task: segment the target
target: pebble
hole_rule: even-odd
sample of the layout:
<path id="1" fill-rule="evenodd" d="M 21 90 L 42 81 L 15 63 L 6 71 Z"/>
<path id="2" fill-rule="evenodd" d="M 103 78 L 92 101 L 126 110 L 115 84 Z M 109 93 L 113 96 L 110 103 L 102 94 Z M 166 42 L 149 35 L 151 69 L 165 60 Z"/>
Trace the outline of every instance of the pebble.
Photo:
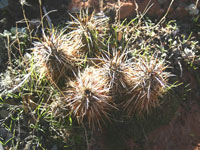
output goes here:
<path id="1" fill-rule="evenodd" d="M 9 115 L 9 111 L 4 108 L 2 109 L 0 109 L 0 116 L 1 118 L 5 118 Z"/>
<path id="2" fill-rule="evenodd" d="M 4 139 L 7 137 L 8 131 L 4 128 L 0 128 L 0 137 Z"/>
<path id="3" fill-rule="evenodd" d="M 3 146 L 2 146 L 0 142 L 0 150 L 4 150 Z"/>
<path id="4" fill-rule="evenodd" d="M 7 7 L 8 5 L 8 0 L 0 0 L 0 9 L 3 8 Z"/>

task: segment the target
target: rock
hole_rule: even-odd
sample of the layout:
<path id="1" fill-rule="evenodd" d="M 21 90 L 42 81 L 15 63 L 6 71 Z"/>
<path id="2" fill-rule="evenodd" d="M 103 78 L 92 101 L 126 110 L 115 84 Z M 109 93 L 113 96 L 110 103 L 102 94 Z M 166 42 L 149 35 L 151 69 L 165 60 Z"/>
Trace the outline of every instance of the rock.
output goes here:
<path id="1" fill-rule="evenodd" d="M 25 146 L 24 150 L 31 150 L 31 145 L 32 147 L 31 142 L 28 142 Z"/>
<path id="2" fill-rule="evenodd" d="M 0 130 L 0 137 L 4 139 L 7 137 L 8 132 L 5 128 L 1 127 Z"/>
<path id="3" fill-rule="evenodd" d="M 1 144 L 0 142 L 0 150 L 4 150 L 2 145 Z"/>
<path id="4" fill-rule="evenodd" d="M 8 6 L 8 0 L 0 0 L 0 9 L 4 8 Z"/>
<path id="5" fill-rule="evenodd" d="M 198 15 L 199 11 L 199 10 L 196 6 L 195 4 L 191 4 L 184 9 L 188 11 L 190 15 Z"/>
<path id="6" fill-rule="evenodd" d="M 0 118 L 5 118 L 9 115 L 9 111 L 4 108 L 0 108 Z"/>
<path id="7" fill-rule="evenodd" d="M 80 9 L 86 7 L 90 9 L 91 8 L 97 11 L 99 11 L 99 0 L 87 0 L 87 2 L 83 2 L 83 0 L 72 0 L 70 4 L 69 3 L 67 10 L 68 8 L 69 12 L 74 13 L 76 13 L 80 11 Z"/>

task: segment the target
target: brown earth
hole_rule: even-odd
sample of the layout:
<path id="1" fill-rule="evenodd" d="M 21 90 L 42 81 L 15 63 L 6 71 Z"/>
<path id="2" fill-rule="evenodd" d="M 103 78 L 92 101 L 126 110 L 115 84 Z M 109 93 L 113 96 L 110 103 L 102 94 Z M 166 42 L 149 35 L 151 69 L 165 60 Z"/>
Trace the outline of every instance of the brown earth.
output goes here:
<path id="1" fill-rule="evenodd" d="M 134 141 L 133 137 L 128 138 L 121 141 L 122 145 L 119 149 L 117 149 L 115 146 L 115 150 L 196 150 L 200 150 L 200 126 L 199 128 L 200 122 L 200 105 L 193 101 L 188 105 L 189 109 L 189 110 L 182 106 L 179 107 L 174 117 L 170 122 L 168 125 L 161 126 L 150 133 L 143 144 L 138 144 Z M 105 142 L 106 137 L 105 136 L 109 133 L 104 133 L 104 134 L 98 137 L 98 142 L 94 144 L 95 143 L 92 143 L 91 148 L 91 150 L 114 150 L 108 146 L 106 140 Z"/>
<path id="2" fill-rule="evenodd" d="M 199 150 L 200 148 L 200 126 L 199 128 L 200 122 L 200 108 L 198 104 L 194 102 L 189 103 L 190 110 L 186 110 L 185 108 L 181 107 L 180 106 L 177 112 L 176 111 L 176 116 L 173 118 L 169 124 L 161 127 L 150 133 L 144 147 L 145 150 Z"/>
<path id="3" fill-rule="evenodd" d="M 170 4 L 170 0 L 120 0 L 120 3 L 118 3 L 118 0 L 103 0 L 103 4 L 102 9 L 109 14 L 115 14 L 116 9 L 119 9 L 119 18 L 134 18 L 136 15 L 136 7 L 139 13 L 144 13 L 145 8 L 149 8 L 146 15 L 154 18 L 159 19 L 163 17 L 167 10 Z M 55 25 L 61 21 L 65 22 L 68 18 L 68 12 L 72 13 L 75 12 L 79 12 L 80 9 L 86 7 L 90 8 L 91 12 L 93 10 L 100 11 L 99 0 L 55 0 L 57 1 L 50 0 L 44 0 L 42 4 L 46 8 L 47 12 L 54 10 L 54 12 L 49 13 L 49 15 Z M 0 9 L 0 33 L 5 29 L 9 30 L 11 27 L 16 25 L 16 22 L 24 19 L 22 12 L 22 8 L 19 1 L 8 0 L 9 4 L 6 8 Z M 172 5 L 167 16 L 168 18 L 173 19 L 186 20 L 190 20 L 194 16 L 189 14 L 188 7 L 191 4 L 196 4 L 196 0 L 178 0 L 180 1 L 175 0 Z M 38 1 L 32 0 L 26 0 L 28 5 L 24 5 L 23 9 L 24 8 L 26 16 L 29 20 L 40 20 L 40 7 Z M 199 11 L 200 8 L 200 2 L 198 2 L 196 6 Z M 24 25 L 26 23 L 21 23 L 17 26 Z"/>
<path id="4" fill-rule="evenodd" d="M 92 141 L 91 146 L 91 150 L 200 150 L 200 101 L 199 84 L 195 77 L 195 73 L 189 69 L 185 68 L 183 73 L 183 77 L 181 77 L 179 81 L 183 83 L 183 86 L 190 82 L 191 91 L 184 96 L 184 89 L 180 88 L 176 91 L 177 95 L 181 95 L 186 98 L 185 101 L 181 101 L 173 116 L 168 123 L 164 123 L 163 125 L 154 128 L 151 132 L 145 134 L 145 128 L 144 131 L 144 139 L 137 139 L 134 134 L 128 135 L 124 132 L 128 132 L 132 131 L 128 128 L 133 128 L 133 125 L 123 126 L 123 125 L 116 130 L 115 129 L 115 133 L 109 133 L 111 130 L 106 130 L 103 134 L 99 134 L 97 139 Z M 167 117 L 169 110 L 168 106 L 163 106 L 167 108 L 160 107 L 163 109 L 163 112 L 161 111 L 164 115 L 160 118 L 159 117 L 160 113 L 158 113 L 158 119 L 152 119 L 152 121 L 162 121 L 163 117 Z M 115 141 L 114 141 L 108 139 L 113 137 L 109 135 L 113 134 L 114 138 L 116 135 Z M 149 123 L 149 128 L 153 128 L 151 127 L 155 125 Z M 139 130 L 143 129 L 143 128 L 139 129 Z M 134 123 L 138 124 L 137 122 Z M 137 132 L 134 133 L 137 134 Z"/>
<path id="5" fill-rule="evenodd" d="M 169 0 L 120 0 L 119 4 L 117 0 L 104 0 L 104 4 L 103 9 L 108 9 L 112 10 L 114 8 L 120 8 L 120 18 L 125 18 L 129 17 L 134 18 L 132 17 L 136 15 L 136 10 L 137 6 L 139 8 L 137 9 L 139 13 L 143 13 L 146 7 L 150 9 L 147 11 L 147 15 L 148 15 L 152 17 L 161 18 L 166 12 L 169 6 L 171 1 Z M 191 16 L 188 11 L 187 8 L 190 4 L 196 4 L 196 0 L 181 0 L 177 1 L 174 1 L 169 11 L 168 18 L 179 19 L 190 19 Z M 69 4 L 68 9 L 69 11 L 74 12 L 79 11 L 81 7 L 82 8 L 87 7 L 92 9 L 98 11 L 100 10 L 99 5 L 99 0 L 88 0 L 87 2 L 83 2 L 83 0 L 71 0 L 73 1 Z M 197 3 L 197 7 L 200 8 L 200 3 Z"/>

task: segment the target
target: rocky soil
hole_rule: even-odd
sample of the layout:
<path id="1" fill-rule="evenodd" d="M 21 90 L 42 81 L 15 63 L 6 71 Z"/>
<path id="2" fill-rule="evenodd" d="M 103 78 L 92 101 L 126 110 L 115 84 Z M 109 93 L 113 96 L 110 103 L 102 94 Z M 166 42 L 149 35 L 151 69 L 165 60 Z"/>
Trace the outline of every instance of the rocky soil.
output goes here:
<path id="1" fill-rule="evenodd" d="M 99 4 L 99 0 L 86 0 L 86 3 L 82 0 L 72 0 L 70 4 L 68 6 L 68 10 L 72 12 L 74 12 L 78 11 L 82 8 L 84 7 L 88 7 L 94 10 L 98 11 L 102 10 L 106 10 L 110 11 L 119 9 L 120 13 L 120 18 L 129 18 L 129 17 L 133 18 L 137 13 L 141 13 L 145 12 L 145 9 L 148 9 L 147 14 L 147 16 L 150 16 L 158 19 L 164 16 L 170 5 L 171 1 L 167 0 L 150 0 L 152 1 L 146 0 L 119 0 L 121 1 L 113 0 L 103 0 L 103 5 Z M 183 0 L 179 1 L 175 1 L 172 3 L 172 7 L 170 7 L 168 16 L 166 17 L 173 19 L 190 20 L 191 16 L 195 16 L 199 13 L 200 3 L 197 2 L 199 1 L 193 0 Z"/>
<path id="2" fill-rule="evenodd" d="M 200 94 L 199 87 L 200 89 L 199 75 L 200 73 L 199 68 L 195 71 L 185 64 L 183 66 L 183 76 L 178 78 L 179 82 L 185 83 L 183 87 L 189 84 L 190 91 L 183 95 L 186 89 L 180 88 L 173 93 L 172 92 L 173 97 L 165 108 L 161 108 L 151 119 L 156 122 L 149 125 L 151 129 L 145 129 L 149 127 L 141 127 L 142 132 L 138 134 L 134 128 L 134 124 L 122 123 L 108 127 L 103 133 L 95 133 L 96 137 L 90 141 L 90 150 L 200 150 Z M 83 0 L 73 0 L 69 1 L 63 0 L 58 0 L 54 1 L 44 1 L 43 5 L 47 11 L 56 10 L 56 12 L 48 14 L 55 25 L 60 23 L 64 23 L 68 18 L 68 12 L 74 13 L 85 7 L 89 7 L 91 11 L 94 10 L 98 11 L 103 10 L 108 14 L 112 15 L 115 10 L 119 9 L 120 13 L 119 17 L 122 19 L 127 18 L 132 18 L 138 13 L 143 12 L 150 0 L 121 0 L 119 4 L 117 0 L 104 0 L 104 4 L 100 8 L 99 0 L 88 0 L 84 3 Z M 167 17 L 169 19 L 178 19 L 181 31 L 184 32 L 184 29 L 193 30 L 196 35 L 196 39 L 199 40 L 200 35 L 200 31 L 197 27 L 193 28 L 194 27 L 187 22 L 192 22 L 192 18 L 199 16 L 200 3 L 196 0 L 182 0 L 178 1 L 174 1 Z M 15 26 L 16 22 L 23 19 L 22 9 L 20 4 L 16 1 L 8 0 L 8 6 L 4 7 L 0 7 L 0 32 L 2 33 L 6 28 L 8 31 L 11 27 Z M 147 12 L 147 16 L 158 20 L 164 16 L 171 2 L 167 0 L 152 0 L 148 6 L 151 6 Z M 38 20 L 40 15 L 39 4 L 34 0 L 27 0 L 27 3 L 32 6 L 24 6 L 28 20 Z M 0 40 L 0 73 L 5 71 L 8 58 L 7 50 L 3 47 L 4 40 Z M 10 138 L 11 134 L 1 127 L 0 128 L 0 139 Z M 165 123 L 159 123 L 159 119 L 164 117 L 169 118 Z M 175 107 L 174 113 L 169 115 L 168 111 L 170 111 L 174 106 L 174 102 L 178 103 Z M 7 111 L 0 108 L 1 116 L 1 120 L 5 112 Z M 56 150 L 57 146 L 53 145 L 52 150 Z M 19 26 L 25 26 L 25 23 L 20 23 Z M 0 150 L 4 149 L 0 143 Z M 138 135 L 138 138 L 134 138 Z M 141 124 L 141 123 L 135 122 Z"/>

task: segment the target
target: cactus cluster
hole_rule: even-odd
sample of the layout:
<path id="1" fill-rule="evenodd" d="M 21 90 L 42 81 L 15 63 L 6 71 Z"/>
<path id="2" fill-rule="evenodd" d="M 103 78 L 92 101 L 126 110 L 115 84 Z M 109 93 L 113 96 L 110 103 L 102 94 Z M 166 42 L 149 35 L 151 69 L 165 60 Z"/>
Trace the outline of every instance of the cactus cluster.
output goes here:
<path id="1" fill-rule="evenodd" d="M 159 106 L 160 102 L 159 97 L 163 95 L 168 87 L 168 78 L 172 75 L 166 71 L 167 66 L 165 60 L 160 58 L 155 54 L 142 54 L 141 51 L 135 56 L 130 49 L 118 50 L 118 47 L 110 48 L 109 41 L 110 36 L 107 32 L 111 29 L 108 26 L 108 18 L 104 18 L 101 16 L 90 16 L 81 14 L 79 19 L 74 18 L 74 21 L 70 22 L 68 27 L 66 30 L 58 31 L 54 29 L 48 31 L 47 33 L 43 32 L 43 36 L 41 40 L 33 43 L 33 51 L 34 61 L 40 73 L 51 79 L 56 83 L 64 78 L 68 78 L 64 87 L 60 87 L 62 93 L 61 104 L 65 109 L 75 116 L 80 125 L 84 122 L 88 122 L 90 128 L 94 129 L 98 128 L 102 129 L 102 124 L 106 124 L 106 121 L 110 121 L 112 112 L 113 109 L 122 110 L 130 116 L 137 114 L 147 113 L 154 107 Z M 68 76 L 69 70 L 74 76 Z M 93 63 L 88 63 L 94 59 Z M 105 44 L 107 49 L 105 51 Z"/>

